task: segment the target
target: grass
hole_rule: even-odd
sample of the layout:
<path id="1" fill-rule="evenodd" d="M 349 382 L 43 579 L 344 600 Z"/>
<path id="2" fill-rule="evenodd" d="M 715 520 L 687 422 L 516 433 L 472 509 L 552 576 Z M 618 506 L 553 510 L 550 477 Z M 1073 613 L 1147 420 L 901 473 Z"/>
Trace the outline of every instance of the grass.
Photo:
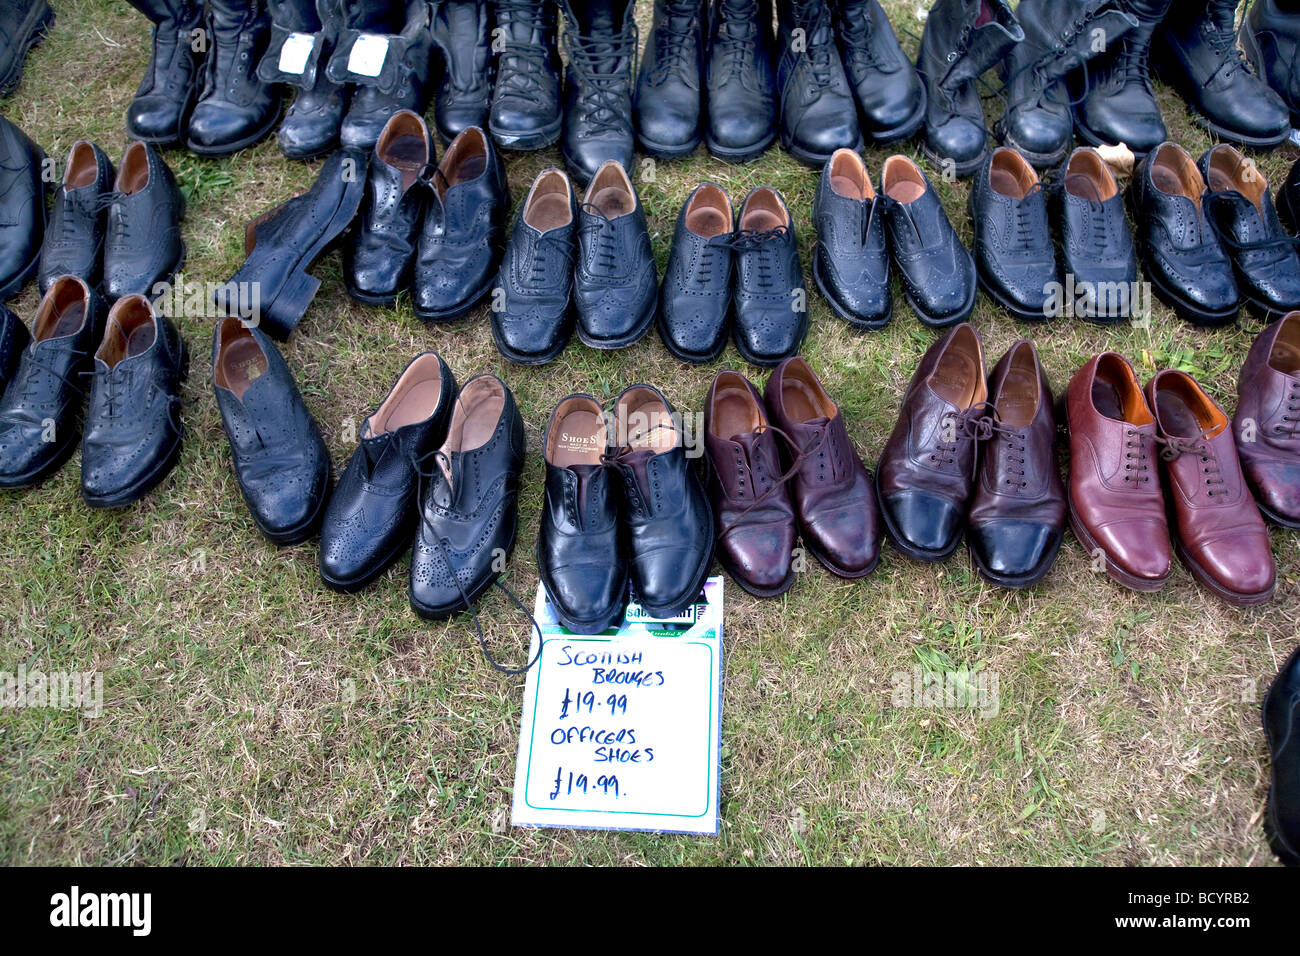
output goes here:
<path id="1" fill-rule="evenodd" d="M 1272 532 L 1279 577 L 1276 601 L 1257 612 L 1234 612 L 1207 595 L 1180 566 L 1158 596 L 1118 589 L 1070 538 L 1046 583 L 1024 594 L 983 585 L 963 554 L 940 566 L 917 566 L 888 548 L 876 575 L 848 584 L 812 565 L 785 597 L 763 602 L 727 586 L 722 832 L 719 839 L 515 829 L 507 825 L 523 681 L 495 674 L 481 658 L 467 617 L 429 626 L 407 609 L 405 561 L 360 596 L 335 596 L 318 582 L 314 545 L 278 551 L 257 535 L 233 478 L 206 362 L 212 319 L 177 317 L 197 359 L 184 395 L 188 441 L 177 470 L 146 502 L 122 512 L 90 512 L 80 500 L 76 459 L 42 487 L 0 497 L 0 669 L 101 670 L 106 700 L 99 719 L 43 710 L 0 709 L 0 861 L 15 864 L 527 863 L 594 864 L 1256 864 L 1272 862 L 1259 824 L 1268 781 L 1257 702 L 1296 637 L 1300 553 L 1294 533 Z M 505 580 L 519 593 L 531 593 L 542 484 L 541 436 L 550 407 L 571 390 L 610 396 L 632 382 L 658 383 L 680 409 L 698 410 L 713 373 L 741 362 L 732 349 L 708 368 L 675 362 L 653 334 L 630 350 L 599 354 L 574 343 L 557 362 L 539 369 L 510 368 L 495 352 L 484 309 L 453 326 L 423 326 L 405 301 L 388 311 L 350 302 L 334 254 L 315 267 L 325 284 L 285 354 L 340 466 L 351 452 L 355 429 L 415 352 L 436 349 L 463 380 L 484 369 L 501 374 L 516 393 L 529 431 L 519 541 Z M 148 55 L 145 22 L 123 3 L 62 0 L 55 32 L 30 57 L 22 88 L 2 110 L 61 161 L 76 138 L 94 138 L 117 160 L 126 144 L 122 119 Z M 1194 371 L 1223 405 L 1235 405 L 1235 373 L 1258 326 L 1199 331 L 1158 307 L 1149 329 L 1095 327 L 1075 320 L 1023 327 L 981 299 L 975 318 L 992 362 L 1022 334 L 1035 338 L 1055 389 L 1093 353 L 1112 347 L 1132 357 L 1144 378 L 1168 363 Z M 806 355 L 839 401 L 863 459 L 873 463 L 893 423 L 903 387 L 932 336 L 900 301 L 893 325 L 878 334 L 850 331 L 814 293 Z M 166 154 L 188 195 L 189 278 L 221 281 L 240 264 L 243 222 L 312 181 L 318 166 L 285 161 L 272 140 L 222 161 Z M 662 268 L 678 209 L 698 179 L 716 179 L 737 202 L 753 185 L 774 184 L 789 200 L 806 257 L 816 176 L 775 150 L 751 165 L 732 168 L 701 153 L 637 178 Z M 892 674 L 917 668 L 978 668 L 999 676 L 999 714 L 892 706 Z M 494 594 L 480 606 L 489 641 L 501 655 L 519 657 L 526 635 L 508 602 Z M 1211 143 L 1175 96 L 1159 91 L 1172 135 L 1198 156 Z M 554 150 L 508 158 L 516 206 L 539 169 L 559 161 Z M 939 187 L 952 219 L 969 236 L 964 183 Z M 920 35 L 916 1 L 885 3 L 899 31 Z M 1275 185 L 1293 156 L 1260 156 L 1260 167 Z M 33 284 L 12 307 L 29 320 L 37 302 Z M 876 175 L 888 152 L 870 149 L 867 162 Z"/>

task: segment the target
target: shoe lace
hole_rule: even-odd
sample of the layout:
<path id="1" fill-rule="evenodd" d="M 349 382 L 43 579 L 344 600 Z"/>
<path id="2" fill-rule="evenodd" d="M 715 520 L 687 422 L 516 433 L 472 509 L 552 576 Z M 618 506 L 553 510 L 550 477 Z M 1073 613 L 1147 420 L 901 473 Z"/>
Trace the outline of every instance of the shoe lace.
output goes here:
<path id="1" fill-rule="evenodd" d="M 622 133 L 631 130 L 631 120 L 625 106 L 631 90 L 631 76 L 635 74 L 638 43 L 638 29 L 634 20 L 629 19 L 627 28 L 620 32 L 601 32 L 585 37 L 575 29 L 566 30 L 564 36 L 569 58 L 569 68 L 577 74 L 589 92 L 578 106 L 582 118 L 588 126 L 588 134 L 594 136 L 606 132 Z M 630 64 L 630 69 L 605 69 L 606 64 L 626 59 Z"/>
<path id="2" fill-rule="evenodd" d="M 596 231 L 594 272 L 598 275 L 612 275 L 618 262 L 618 254 L 616 240 L 616 230 L 614 224 L 607 218 L 599 207 L 589 202 L 584 202 L 580 208 L 592 217 L 586 221 L 588 230 Z"/>
<path id="3" fill-rule="evenodd" d="M 48 363 L 33 349 L 28 352 L 24 359 L 25 363 L 36 368 L 47 375 L 58 379 L 75 392 L 84 402 L 86 391 L 80 381 L 70 378 Z M 24 377 L 24 383 L 22 395 L 24 401 L 30 400 L 39 383 L 39 376 L 29 374 Z M 82 350 L 73 349 L 69 352 L 79 360 L 90 353 Z M 84 379 L 89 373 L 83 370 L 71 373 L 78 379 Z M 0 420 L 9 423 L 19 422 L 19 418 L 6 416 Z"/>
<path id="4" fill-rule="evenodd" d="M 1289 384 L 1286 409 L 1278 422 L 1273 425 L 1273 432 L 1294 438 L 1300 428 L 1300 380 L 1292 380 Z"/>
<path id="5" fill-rule="evenodd" d="M 539 237 L 534 247 L 529 277 L 530 283 L 537 284 L 549 276 L 553 277 L 565 275 L 573 263 L 572 244 L 561 241 L 560 235 L 547 232 Z"/>
<path id="6" fill-rule="evenodd" d="M 515 40 L 510 26 L 517 22 L 525 24 L 531 29 L 540 29 L 543 24 L 541 8 L 535 0 L 498 0 L 496 7 L 496 21 L 504 36 L 498 63 L 498 82 L 496 93 L 498 97 L 515 96 L 535 104 L 542 104 L 545 98 L 541 82 L 554 51 L 546 45 Z"/>
<path id="7" fill-rule="evenodd" d="M 1088 195 L 1082 196 L 1076 191 L 1071 194 L 1088 202 L 1091 215 L 1091 223 L 1093 234 L 1092 240 L 1094 248 L 1106 248 L 1109 243 L 1109 230 L 1106 218 L 1102 215 L 1104 203 L 1091 177 L 1077 173 L 1066 176 L 1061 188 L 1065 189 L 1073 185 L 1082 185 L 1086 187 Z"/>
<path id="8" fill-rule="evenodd" d="M 1239 72 L 1251 72 L 1237 44 L 1236 23 L 1236 6 L 1220 3 L 1211 5 L 1203 29 L 1214 56 L 1222 62 L 1218 70 L 1225 77 L 1230 77 Z"/>
<path id="9" fill-rule="evenodd" d="M 1128 426 L 1125 431 L 1125 465 L 1123 481 L 1134 485 L 1147 484 L 1151 481 L 1151 469 L 1148 446 L 1148 440 L 1154 443 L 1159 443 L 1158 436 L 1148 434 Z"/>
<path id="10" fill-rule="evenodd" d="M 1030 200 L 1042 194 L 1044 185 L 1039 181 L 1027 191 L 1022 199 L 1014 204 L 1014 240 L 1021 251 L 1029 251 L 1042 242 L 1032 228 L 1035 223 L 1035 217 L 1031 215 Z"/>
<path id="11" fill-rule="evenodd" d="M 1207 440 L 1211 436 L 1211 431 L 1205 431 L 1201 435 L 1193 437 L 1167 436 L 1155 436 L 1156 443 L 1161 446 L 1161 458 L 1167 462 L 1172 462 L 1186 454 L 1199 455 L 1201 462 L 1201 471 L 1205 485 L 1208 487 L 1207 496 L 1212 497 L 1227 491 L 1219 487 L 1226 484 L 1217 457 L 1212 452 Z"/>
<path id="12" fill-rule="evenodd" d="M 873 67 L 879 64 L 875 49 L 871 46 L 872 24 L 866 5 L 859 8 L 859 16 L 853 16 L 847 8 L 841 8 L 838 20 L 839 35 L 846 51 L 852 62 L 862 67 Z"/>
<path id="13" fill-rule="evenodd" d="M 705 242 L 696 263 L 696 279 L 702 284 L 708 284 L 712 281 L 714 270 L 722 267 L 721 258 L 724 249 L 730 248 L 732 238 L 730 234 L 724 234 L 710 238 Z"/>
<path id="14" fill-rule="evenodd" d="M 978 443 L 990 439 L 995 431 L 993 417 L 995 411 L 988 401 L 976 403 L 957 413 L 946 413 L 941 420 L 940 440 L 934 452 L 927 456 L 930 464 L 943 465 L 955 464 L 961 447 L 966 442 Z M 978 456 L 972 454 L 972 478 L 977 470 Z"/>
<path id="15" fill-rule="evenodd" d="M 756 252 L 755 267 L 758 287 L 762 290 L 770 289 L 775 280 L 777 267 L 776 256 L 776 247 L 772 241 L 785 236 L 789 231 L 789 227 L 783 224 L 766 230 L 745 229 L 737 231 L 727 244 L 739 252 Z"/>
<path id="16" fill-rule="evenodd" d="M 988 436 L 985 440 L 1002 441 L 1007 448 L 1003 458 L 1008 474 L 1003 480 L 1003 484 L 1009 487 L 1022 490 L 1029 486 L 1026 479 L 1027 451 L 1027 428 L 1016 428 L 1005 423 L 1000 417 L 995 406 L 989 405 L 992 415 L 986 419 Z"/>
<path id="17" fill-rule="evenodd" d="M 670 0 L 665 6 L 663 18 L 656 27 L 655 61 L 651 69 L 651 76 L 660 80 L 676 73 L 694 80 L 691 57 L 696 40 L 696 21 L 699 5 L 695 0 Z"/>
<path id="18" fill-rule="evenodd" d="M 767 474 L 761 462 L 743 460 L 739 445 L 737 445 L 737 470 L 742 476 L 739 480 L 744 483 L 743 475 L 747 472 L 753 476 L 750 481 L 751 490 L 757 490 L 759 484 L 763 484 L 763 490 L 731 522 L 718 537 L 719 542 L 740 527 L 744 518 L 753 511 L 761 506 L 774 494 L 794 478 L 805 461 L 820 449 L 825 437 L 825 429 L 817 429 L 805 449 L 792 436 L 779 427 L 767 423 L 759 426 L 754 432 L 760 433 L 771 431 L 784 439 L 790 448 L 798 449 L 788 470 L 776 477 Z"/>
<path id="19" fill-rule="evenodd" d="M 1280 234 L 1259 240 L 1243 242 L 1237 239 L 1221 227 L 1216 210 L 1232 202 L 1233 198 L 1244 199 L 1241 193 L 1234 190 L 1226 192 L 1208 193 L 1205 198 L 1207 206 L 1208 218 L 1211 231 L 1221 243 L 1233 252 L 1255 252 L 1275 250 L 1277 254 L 1268 261 L 1275 263 L 1286 257 L 1290 251 L 1300 246 L 1300 238 Z"/>

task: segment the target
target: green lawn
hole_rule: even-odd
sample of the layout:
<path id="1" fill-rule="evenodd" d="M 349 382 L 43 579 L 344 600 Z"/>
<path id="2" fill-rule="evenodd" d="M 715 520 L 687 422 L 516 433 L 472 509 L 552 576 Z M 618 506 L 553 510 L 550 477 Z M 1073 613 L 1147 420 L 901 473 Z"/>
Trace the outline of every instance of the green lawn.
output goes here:
<path id="1" fill-rule="evenodd" d="M 1072 537 L 1043 586 L 1018 594 L 981 584 L 963 552 L 943 566 L 917 566 L 887 547 L 879 571 L 863 582 L 844 583 L 813 564 L 784 598 L 762 602 L 728 584 L 722 766 L 723 826 L 719 839 L 514 829 L 508 823 L 523 679 L 500 676 L 482 660 L 468 616 L 430 626 L 408 610 L 404 560 L 361 596 L 335 596 L 318 581 L 314 544 L 278 551 L 258 535 L 233 480 L 207 363 L 212 319 L 178 317 L 196 360 L 184 394 L 187 443 L 178 469 L 147 501 L 124 512 L 90 512 L 79 498 L 77 459 L 40 488 L 0 497 L 0 670 L 103 671 L 106 701 L 99 719 L 43 710 L 0 709 L 0 861 L 11 863 L 563 863 L 1236 864 L 1273 862 L 1259 825 L 1268 782 L 1257 702 L 1296 637 L 1300 556 L 1295 533 L 1272 532 L 1279 577 L 1276 600 L 1257 612 L 1235 612 L 1206 595 L 1180 566 L 1158 596 L 1132 594 L 1095 570 Z M 494 350 L 485 308 L 453 326 L 425 327 L 404 301 L 394 310 L 360 307 L 345 295 L 336 253 L 315 268 L 325 283 L 285 354 L 341 468 L 352 450 L 353 432 L 415 352 L 436 349 L 463 380 L 484 369 L 501 374 L 517 395 L 530 436 L 518 541 L 505 581 L 523 595 L 537 586 L 533 554 L 542 490 L 541 434 L 552 405 L 572 390 L 610 397 L 632 382 L 656 383 L 680 409 L 697 411 L 714 372 L 741 363 L 733 347 L 708 368 L 674 361 L 653 333 L 631 350 L 601 354 L 574 343 L 557 362 L 536 370 L 511 367 Z M 59 0 L 56 30 L 30 58 L 21 91 L 0 108 L 61 161 L 76 138 L 93 138 L 117 161 L 126 143 L 122 119 L 147 57 L 146 22 L 123 2 Z M 1168 365 L 1192 371 L 1230 411 L 1235 404 L 1235 375 L 1257 326 L 1201 332 L 1159 307 L 1149 329 L 1103 328 L 1074 321 L 1022 327 L 981 300 L 974 320 L 986 339 L 989 367 L 1019 335 L 1035 337 L 1055 389 L 1093 353 L 1110 347 L 1131 356 L 1143 378 Z M 854 333 L 814 293 L 806 355 L 841 405 L 864 461 L 874 463 L 916 362 L 934 337 L 901 301 L 888 330 Z M 190 279 L 223 280 L 240 264 L 244 222 L 312 181 L 319 166 L 284 161 L 273 140 L 224 161 L 167 153 L 190 201 L 185 231 Z M 737 202 L 753 185 L 774 184 L 789 200 L 806 256 L 816 175 L 774 150 L 756 164 L 733 168 L 700 153 L 637 178 L 662 269 L 677 212 L 697 180 L 716 179 Z M 974 666 L 999 675 L 998 715 L 892 706 L 892 674 L 919 666 L 935 671 Z M 493 593 L 480 606 L 489 639 L 498 653 L 518 659 L 527 635 L 508 600 Z M 1178 100 L 1161 91 L 1172 134 L 1197 156 L 1211 144 Z M 509 157 L 510 185 L 518 205 L 537 171 L 560 160 L 551 150 Z M 952 218 L 969 238 L 964 184 L 938 185 Z M 890 0 L 895 27 L 920 35 L 916 1 Z M 1271 183 L 1280 183 L 1291 159 L 1279 152 L 1259 159 Z M 35 283 L 12 305 L 28 320 L 36 305 Z M 888 151 L 871 149 L 867 159 L 875 177 Z"/>

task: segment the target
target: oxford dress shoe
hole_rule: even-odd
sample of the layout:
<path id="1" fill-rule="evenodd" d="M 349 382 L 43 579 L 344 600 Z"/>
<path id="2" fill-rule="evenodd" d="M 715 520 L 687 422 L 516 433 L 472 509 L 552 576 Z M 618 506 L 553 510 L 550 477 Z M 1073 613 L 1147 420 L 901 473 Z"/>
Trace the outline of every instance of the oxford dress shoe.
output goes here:
<path id="1" fill-rule="evenodd" d="M 497 70 L 490 108 L 489 131 L 502 149 L 523 150 L 540 149 L 555 143 L 561 134 L 560 82 L 561 64 L 558 48 L 557 7 L 551 0 L 497 0 L 495 7 L 496 36 L 498 40 Z"/>
<path id="2" fill-rule="evenodd" d="M 229 316 L 216 323 L 212 354 L 214 391 L 230 449 L 234 473 L 254 524 L 269 541 L 280 546 L 300 543 L 311 537 L 319 526 L 329 496 L 331 467 L 328 450 L 316 423 L 302 399 L 292 374 L 275 345 L 261 330 Z"/>
<path id="3" fill-rule="evenodd" d="M 1236 445 L 1244 475 L 1265 517 L 1283 527 L 1300 529 L 1300 312 L 1294 312 L 1272 323 L 1255 337 L 1239 373 L 1237 386 L 1238 402 L 1234 422 Z"/>
<path id="4" fill-rule="evenodd" d="M 443 67 L 435 98 L 435 126 L 440 137 L 448 144 L 469 127 L 487 128 L 492 91 L 490 31 L 491 25 L 490 4 L 481 0 L 443 0 L 434 5 L 431 29 L 434 44 L 440 50 Z"/>
<path id="5" fill-rule="evenodd" d="M 1207 185 L 1204 206 L 1208 218 L 1233 265 L 1237 288 L 1247 307 L 1255 314 L 1269 321 L 1300 308 L 1300 260 L 1294 242 L 1284 231 L 1274 206 L 1267 179 L 1254 163 L 1231 145 L 1221 143 L 1207 151 L 1200 160 L 1199 169 Z"/>
<path id="6" fill-rule="evenodd" d="M 420 470 L 427 469 L 433 452 L 444 442 L 456 388 L 452 372 L 437 354 L 425 351 L 410 361 L 385 398 L 362 424 L 359 443 L 344 469 L 327 506 L 321 523 L 319 569 L 324 584 L 347 594 L 364 588 L 411 547 L 419 510 Z"/>
<path id="7" fill-rule="evenodd" d="M 1205 182 L 1192 157 L 1179 145 L 1166 142 L 1146 157 L 1136 171 L 1126 193 L 1136 224 L 1136 243 L 1145 274 L 1155 290 L 1183 319 L 1200 326 L 1218 326 L 1232 322 L 1238 314 L 1240 297 L 1231 262 L 1208 216 L 1204 214 Z"/>
<path id="8" fill-rule="evenodd" d="M 1250 5 L 1239 32 L 1241 46 L 1256 72 L 1284 102 L 1290 111 L 1292 127 L 1300 126 L 1300 23 L 1300 8 L 1288 0 L 1257 0 Z"/>
<path id="9" fill-rule="evenodd" d="M 1004 588 L 1027 588 L 1041 581 L 1052 567 L 1063 538 L 1067 506 L 1055 448 L 1056 424 L 1052 392 L 1033 343 L 1022 338 L 1012 345 L 997 364 L 988 379 L 988 402 L 992 414 L 987 438 L 983 443 L 978 478 L 971 504 L 966 539 L 973 562 L 985 579 Z"/>
<path id="10" fill-rule="evenodd" d="M 416 316 L 426 321 L 449 321 L 465 314 L 489 293 L 501 261 L 510 202 L 505 168 L 489 137 L 478 126 L 471 126 L 458 135 L 448 148 L 431 180 L 427 207 L 419 233 L 413 269 L 412 296 Z"/>
<path id="11" fill-rule="evenodd" d="M 556 358 L 567 345 L 575 324 L 573 301 L 576 207 L 573 185 L 562 169 L 548 168 L 537 175 L 511 233 L 498 275 L 491 316 L 493 337 L 499 351 L 506 359 L 519 364 L 543 364 Z"/>
<path id="12" fill-rule="evenodd" d="M 184 139 L 191 110 L 198 95 L 201 79 L 202 55 L 194 47 L 195 32 L 202 29 L 204 4 L 199 0 L 131 0 L 132 6 L 141 11 L 152 23 L 150 57 L 137 91 L 129 106 L 126 117 L 126 131 L 130 138 L 163 146 L 177 143 Z"/>
<path id="13" fill-rule="evenodd" d="M 358 301 L 372 305 L 391 306 L 399 293 L 409 286 L 419 232 L 428 200 L 429 172 L 435 159 L 435 148 L 429 129 L 420 115 L 408 110 L 400 110 L 388 121 L 375 146 L 367 174 L 365 197 L 344 265 L 345 284 L 350 295 Z"/>
<path id="14" fill-rule="evenodd" d="M 7 119 L 0 115 L 0 301 L 14 297 L 37 271 L 47 220 L 46 199 L 42 173 L 45 156 L 43 150 Z"/>
<path id="15" fill-rule="evenodd" d="M 899 276 L 906 299 L 923 323 L 933 328 L 943 328 L 966 320 L 974 310 L 977 290 L 977 280 L 974 260 L 949 221 L 937 194 L 921 169 L 905 156 L 895 155 L 886 160 L 882 174 L 882 191 L 886 199 L 887 233 L 892 262 Z"/>
<path id="16" fill-rule="evenodd" d="M 707 97 L 705 140 L 711 155 L 729 162 L 744 163 L 759 158 L 777 136 L 776 51 L 772 27 L 774 16 L 771 0 L 717 0 L 712 5 L 706 85 Z"/>
<path id="17" fill-rule="evenodd" d="M 633 66 L 637 53 L 637 26 L 634 15 L 635 0 L 605 0 L 596 4 L 560 0 L 566 23 L 564 41 L 567 54 L 563 93 L 564 120 L 561 149 L 568 170 L 576 182 L 585 186 L 607 160 L 616 160 L 626 169 L 632 168 L 634 152 L 633 112 Z"/>
<path id="18" fill-rule="evenodd" d="M 885 205 L 877 194 L 868 171 L 859 154 L 846 148 L 836 151 L 823 169 L 814 200 L 813 220 L 817 238 L 813 259 L 813 272 L 818 288 L 837 314 L 855 328 L 880 329 L 888 324 L 894 313 L 885 222 Z"/>
<path id="19" fill-rule="evenodd" d="M 589 183 L 578 212 L 577 247 L 574 282 L 574 295 L 580 339 L 590 347 L 605 349 L 622 348 L 636 343 L 649 329 L 655 318 L 658 294 L 657 276 L 644 209 L 623 165 L 613 159 L 605 162 Z"/>
<path id="20" fill-rule="evenodd" d="M 427 619 L 442 619 L 468 609 L 497 581 L 514 542 L 518 520 L 518 490 L 525 452 L 524 425 L 512 393 L 498 377 L 484 373 L 467 380 L 455 399 L 445 441 L 434 453 L 432 463 L 423 471 L 424 487 L 410 570 L 410 605 L 417 614 Z"/>
<path id="21" fill-rule="evenodd" d="M 770 186 L 759 186 L 750 191 L 740 209 L 734 246 L 734 292 L 733 296 L 734 340 L 741 355 L 749 364 L 771 366 L 798 352 L 807 333 L 808 321 L 806 293 L 793 222 L 783 197 Z"/>
<path id="22" fill-rule="evenodd" d="M 267 84 L 282 83 L 294 88 L 294 98 L 279 124 L 277 138 L 281 151 L 287 158 L 305 160 L 327 154 L 338 147 L 341 126 L 349 95 L 348 89 L 328 78 L 326 67 L 343 26 L 345 0 L 269 0 L 271 23 L 270 40 L 257 69 L 258 79 Z"/>
<path id="23" fill-rule="evenodd" d="M 1275 584 L 1275 572 L 1267 528 L 1243 476 L 1228 417 L 1191 376 L 1184 372 L 1168 369 L 1155 374 L 1145 391 L 1159 431 L 1166 496 L 1173 514 L 1172 539 L 1176 553 L 1199 583 L 1226 603 L 1238 607 L 1253 606 L 1271 599 Z"/>
<path id="24" fill-rule="evenodd" d="M 805 165 L 821 168 L 837 148 L 863 149 L 864 141 L 858 124 L 856 107 L 837 44 L 828 0 L 777 0 L 779 56 L 777 63 L 777 88 L 780 92 L 780 128 L 782 145 L 789 154 Z"/>
<path id="25" fill-rule="evenodd" d="M 658 324 L 662 340 L 669 352 L 682 361 L 704 363 L 717 358 L 726 346 L 733 288 L 732 261 L 733 214 L 729 198 L 721 186 L 713 183 L 701 183 L 693 191 L 678 216 L 668 261 L 660 288 Z"/>
<path id="26" fill-rule="evenodd" d="M 62 275 L 73 275 L 93 286 L 98 284 L 102 269 L 101 260 L 106 231 L 108 197 L 113 189 L 114 175 L 110 159 L 96 144 L 79 139 L 70 150 L 61 185 L 57 191 L 41 251 L 38 278 L 41 291 L 47 291 L 54 279 Z"/>
<path id="27" fill-rule="evenodd" d="M 590 395 L 576 394 L 562 399 L 551 412 L 543 442 L 546 473 L 544 498 L 537 551 L 539 573 L 556 616 L 567 629 L 578 634 L 596 634 L 618 625 L 623 619 L 628 594 L 629 566 L 620 526 L 621 484 L 617 472 L 604 461 L 608 447 L 607 420 L 599 403 Z"/>
<path id="28" fill-rule="evenodd" d="M 1142 307 L 1136 296 L 1138 275 L 1136 253 L 1125 213 L 1123 198 L 1112 172 L 1095 149 L 1084 147 L 1072 152 L 1058 178 L 1059 188 L 1056 192 L 1057 218 L 1061 226 L 1061 265 L 1066 277 L 1073 276 L 1076 295 L 1074 314 L 1092 322 L 1109 323 L 1134 317 Z M 1059 304 L 1062 311 L 1067 307 L 1063 294 Z"/>
<path id="29" fill-rule="evenodd" d="M 154 299 L 171 282 L 184 263 L 186 250 L 179 225 L 185 214 L 185 201 L 173 174 L 154 145 L 136 141 L 128 146 L 118 167 L 107 215 L 107 233 L 104 244 L 102 273 L 105 297 L 111 302 L 130 294 L 140 294 Z"/>
<path id="30" fill-rule="evenodd" d="M 18 315 L 0 304 L 0 397 L 17 370 L 23 354 L 30 342 L 30 333 Z"/>
<path id="31" fill-rule="evenodd" d="M 681 158 L 693 152 L 700 142 L 703 108 L 705 41 L 708 12 L 708 0 L 655 0 L 654 18 L 638 78 L 634 110 L 638 139 L 647 153 L 661 159 Z"/>
<path id="32" fill-rule="evenodd" d="M 1070 467 L 1067 489 L 1071 529 L 1094 563 L 1100 559 L 1108 575 L 1127 588 L 1144 592 L 1159 591 L 1169 577 L 1172 555 L 1164 498 L 1157 470 L 1157 425 L 1130 363 L 1120 354 L 1108 351 L 1089 360 L 1070 380 L 1066 398 L 1070 451 Z"/>
<path id="33" fill-rule="evenodd" d="M 725 369 L 716 375 L 705 398 L 705 444 L 709 464 L 707 488 L 715 519 L 716 550 L 719 561 L 740 587 L 757 597 L 775 597 L 787 591 L 794 582 L 793 552 L 797 535 L 796 517 L 780 455 L 780 448 L 760 393 L 741 373 Z"/>
<path id="34" fill-rule="evenodd" d="M 208 0 L 207 34 L 210 45 L 204 65 L 202 89 L 189 120 L 187 146 L 194 153 L 209 156 L 227 155 L 257 143 L 274 128 L 280 117 L 279 89 L 263 82 L 255 72 L 270 39 L 270 17 L 262 0 Z"/>
<path id="35" fill-rule="evenodd" d="M 842 52 L 844 69 L 857 101 L 860 127 L 867 140 L 878 145 L 910 139 L 924 124 L 926 100 L 925 90 L 912 62 L 903 51 L 887 16 L 878 0 L 841 0 L 833 4 L 836 30 Z"/>
<path id="36" fill-rule="evenodd" d="M 41 300 L 33 322 L 29 341 L 0 399 L 0 489 L 34 486 L 59 468 L 75 450 L 80 437 L 85 396 L 82 380 L 89 367 L 89 355 L 99 341 L 103 323 L 103 308 L 98 296 L 79 278 L 69 277 L 54 282 Z"/>
<path id="37" fill-rule="evenodd" d="M 1290 866 L 1300 866 L 1300 646 L 1288 657 L 1270 686 L 1261 708 L 1261 717 L 1271 755 L 1271 783 L 1267 801 L 1269 838 L 1273 849 L 1280 861 Z"/>
<path id="38" fill-rule="evenodd" d="M 993 301 L 1021 321 L 1040 321 L 1047 318 L 1053 291 L 1060 286 L 1049 222 L 1045 191 L 1032 165 L 1016 149 L 1001 147 L 992 152 L 969 192 L 968 205 L 974 228 L 973 254 L 980 286 Z"/>
<path id="39" fill-rule="evenodd" d="M 55 14 L 47 0 L 5 0 L 0 6 L 0 97 L 6 97 L 13 93 L 20 84 L 26 55 L 31 48 L 39 44 L 54 24 Z"/>
<path id="40" fill-rule="evenodd" d="M 880 556 L 881 524 L 874 482 L 849 438 L 843 415 L 806 361 L 796 356 L 781 363 L 772 373 L 764 389 L 764 400 L 773 424 L 783 433 L 784 457 L 790 476 L 790 492 L 802 543 L 831 573 L 846 579 L 862 578 L 874 571 Z"/>
<path id="41" fill-rule="evenodd" d="M 671 617 L 697 600 L 709 572 L 714 552 L 714 521 L 708 499 L 686 453 L 680 420 L 660 392 L 649 385 L 632 385 L 617 397 L 613 415 L 616 436 L 606 459 L 621 481 L 622 511 L 631 569 L 631 578 L 638 602 L 653 618 Z"/>
<path id="42" fill-rule="evenodd" d="M 142 499 L 167 476 L 179 458 L 182 441 L 180 386 L 188 370 L 188 350 L 172 322 L 157 312 L 145 296 L 131 295 L 118 300 L 108 313 L 103 339 L 94 354 L 83 434 L 81 460 L 81 494 L 88 506 L 99 508 L 123 507 Z"/>
<path id="43" fill-rule="evenodd" d="M 934 343 L 925 353 L 905 392 L 899 417 L 883 450 L 876 470 L 877 490 L 886 533 L 901 552 L 914 560 L 932 562 L 946 559 L 959 545 L 974 491 L 978 445 L 987 432 L 988 398 L 981 339 L 973 327 L 963 322 Z"/>

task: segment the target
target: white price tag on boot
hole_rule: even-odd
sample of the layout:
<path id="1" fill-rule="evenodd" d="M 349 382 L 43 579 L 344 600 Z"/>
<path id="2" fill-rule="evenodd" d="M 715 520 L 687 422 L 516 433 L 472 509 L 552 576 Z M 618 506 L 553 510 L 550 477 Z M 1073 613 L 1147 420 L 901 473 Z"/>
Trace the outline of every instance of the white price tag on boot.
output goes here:
<path id="1" fill-rule="evenodd" d="M 306 65 L 315 44 L 315 34 L 295 33 L 290 34 L 281 48 L 278 64 L 279 71 L 286 74 L 300 76 L 304 73 Z"/>
<path id="2" fill-rule="evenodd" d="M 359 34 L 349 54 L 348 71 L 358 76 L 378 77 L 382 70 L 389 48 L 389 41 L 387 36 L 371 34 Z"/>

